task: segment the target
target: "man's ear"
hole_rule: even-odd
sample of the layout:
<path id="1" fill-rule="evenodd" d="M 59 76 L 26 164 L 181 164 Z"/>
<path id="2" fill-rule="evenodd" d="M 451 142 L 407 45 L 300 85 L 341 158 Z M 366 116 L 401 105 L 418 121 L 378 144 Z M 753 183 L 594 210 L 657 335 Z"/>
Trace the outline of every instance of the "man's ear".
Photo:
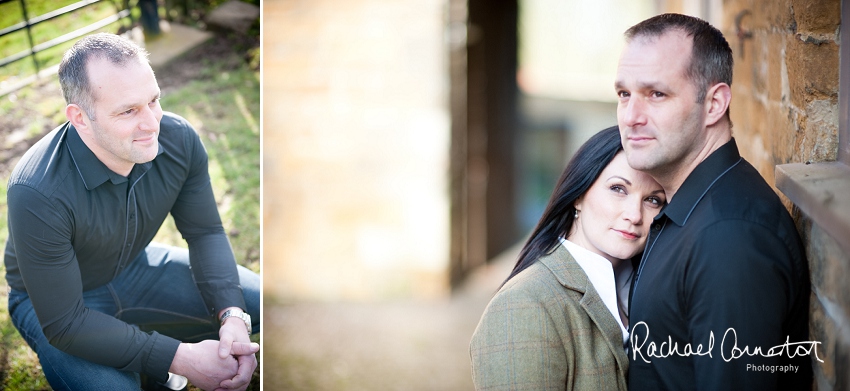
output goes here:
<path id="1" fill-rule="evenodd" d="M 725 116 L 731 101 L 731 89 L 729 85 L 725 83 L 718 83 L 713 86 L 707 91 L 705 101 L 707 108 L 705 123 L 706 127 L 715 125 L 719 120 Z"/>
<path id="2" fill-rule="evenodd" d="M 65 111 L 66 117 L 71 124 L 79 131 L 85 132 L 88 128 L 88 124 L 89 120 L 85 112 L 79 105 L 75 104 L 67 104 Z"/>

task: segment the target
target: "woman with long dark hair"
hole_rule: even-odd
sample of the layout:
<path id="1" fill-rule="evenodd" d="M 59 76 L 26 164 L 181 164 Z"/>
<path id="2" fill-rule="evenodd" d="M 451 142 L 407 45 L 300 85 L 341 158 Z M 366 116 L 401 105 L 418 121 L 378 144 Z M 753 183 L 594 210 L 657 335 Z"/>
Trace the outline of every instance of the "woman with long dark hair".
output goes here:
<path id="1" fill-rule="evenodd" d="M 631 168 L 625 159 L 617 126 L 604 130 L 591 137 L 575 154 L 561 176 L 540 220 L 522 250 L 515 267 L 487 307 L 473 336 L 470 346 L 474 382 L 477 389 L 625 390 L 628 361 L 624 348 L 628 335 L 628 290 L 633 269 L 632 260 L 642 252 L 652 219 L 666 202 L 662 187 L 648 175 Z"/>

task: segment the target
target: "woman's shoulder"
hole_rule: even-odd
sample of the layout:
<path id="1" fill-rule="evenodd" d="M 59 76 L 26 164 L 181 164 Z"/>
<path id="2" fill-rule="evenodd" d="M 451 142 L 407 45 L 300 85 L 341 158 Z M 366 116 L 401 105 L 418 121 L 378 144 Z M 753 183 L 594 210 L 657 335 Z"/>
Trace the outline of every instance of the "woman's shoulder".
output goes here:
<path id="1" fill-rule="evenodd" d="M 541 351 L 553 348 L 563 352 L 565 348 L 559 348 L 562 336 L 569 336 L 576 321 L 581 322 L 586 316 L 580 316 L 584 311 L 581 306 L 581 294 L 562 286 L 552 271 L 543 263 L 538 261 L 511 279 L 498 291 L 485 308 L 472 339 L 471 348 L 474 354 L 487 355 L 492 353 L 488 348 L 497 345 L 503 348 L 505 338 L 526 341 L 550 341 L 539 345 Z M 506 330 L 507 324 L 514 325 Z"/>
<path id="2" fill-rule="evenodd" d="M 527 304 L 533 302 L 546 305 L 557 301 L 561 306 L 563 301 L 567 300 L 566 290 L 550 267 L 539 260 L 512 278 L 500 288 L 491 301 L 491 304 L 507 304 L 512 305 Z"/>

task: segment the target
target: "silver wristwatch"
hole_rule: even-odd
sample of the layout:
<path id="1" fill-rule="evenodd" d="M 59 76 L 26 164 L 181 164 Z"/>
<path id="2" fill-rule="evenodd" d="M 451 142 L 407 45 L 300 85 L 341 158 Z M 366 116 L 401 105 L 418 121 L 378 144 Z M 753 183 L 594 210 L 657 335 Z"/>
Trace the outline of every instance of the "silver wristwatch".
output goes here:
<path id="1" fill-rule="evenodd" d="M 221 325 L 223 325 L 225 320 L 230 317 L 236 317 L 241 319 L 245 323 L 249 337 L 252 332 L 252 328 L 251 319 L 250 315 L 246 313 L 240 309 L 229 309 L 221 316 L 220 321 Z"/>

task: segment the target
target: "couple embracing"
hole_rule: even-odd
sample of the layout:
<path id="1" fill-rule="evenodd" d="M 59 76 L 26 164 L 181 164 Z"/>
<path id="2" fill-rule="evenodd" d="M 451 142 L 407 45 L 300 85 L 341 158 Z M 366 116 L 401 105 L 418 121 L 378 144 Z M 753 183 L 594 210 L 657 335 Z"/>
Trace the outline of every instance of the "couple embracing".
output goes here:
<path id="1" fill-rule="evenodd" d="M 698 18 L 668 13 L 645 20 L 626 31 L 627 44 L 620 57 L 615 84 L 618 97 L 618 125 L 593 135 L 576 153 L 561 176 L 542 217 L 521 252 L 514 269 L 486 309 L 469 345 L 476 389 L 655 390 L 714 389 L 744 390 L 809 389 L 811 385 L 811 357 L 790 349 L 771 349 L 790 342 L 807 340 L 810 286 L 804 250 L 791 217 L 773 190 L 738 151 L 729 114 L 733 61 L 730 47 L 720 31 Z M 723 338 L 731 330 L 736 340 Z M 764 370 L 779 367 L 795 370 Z"/>

